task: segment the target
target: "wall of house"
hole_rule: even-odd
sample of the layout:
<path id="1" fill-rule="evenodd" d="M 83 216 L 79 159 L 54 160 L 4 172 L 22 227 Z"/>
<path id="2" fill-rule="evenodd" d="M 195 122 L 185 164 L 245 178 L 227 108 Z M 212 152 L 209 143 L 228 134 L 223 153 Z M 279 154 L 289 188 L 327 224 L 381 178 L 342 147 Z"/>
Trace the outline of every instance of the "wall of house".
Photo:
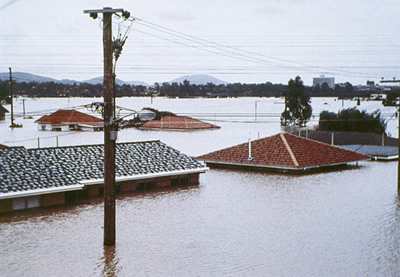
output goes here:
<path id="1" fill-rule="evenodd" d="M 12 211 L 13 209 L 12 199 L 2 199 L 4 200 L 0 200 L 0 213 L 3 213 Z"/>
<path id="2" fill-rule="evenodd" d="M 99 196 L 101 194 L 99 190 L 100 186 L 101 185 L 93 185 L 89 187 L 89 196 Z M 103 190 L 103 185 L 102 188 Z"/>
<path id="3" fill-rule="evenodd" d="M 169 176 L 152 179 L 132 180 L 130 181 L 120 182 L 116 184 L 116 193 L 121 193 L 137 191 L 141 191 L 154 188 L 162 188 L 172 186 L 199 185 L 199 173 L 177 176 Z M 34 196 L 10 199 L 6 199 L 0 200 L 0 213 L 10 212 L 14 210 L 21 210 L 39 207 L 47 207 L 61 205 L 66 205 L 65 192 L 61 192 L 59 193 L 46 194 L 39 196 Z M 105 185 L 101 184 L 88 186 L 83 190 L 75 191 L 76 195 L 72 195 L 71 202 L 75 203 L 81 199 L 86 199 L 92 197 L 100 197 L 105 194 L 103 193 Z"/>
<path id="4" fill-rule="evenodd" d="M 55 124 L 51 124 L 39 123 L 38 126 L 38 130 L 43 131 L 67 131 L 69 130 L 69 126 L 67 125 Z"/>
<path id="5" fill-rule="evenodd" d="M 64 205 L 65 203 L 65 193 L 63 192 L 59 193 L 49 194 L 42 195 L 42 206 L 45 207 L 61 205 Z"/>
<path id="6" fill-rule="evenodd" d="M 125 181 L 127 182 L 122 182 L 120 183 L 121 189 L 121 193 L 135 191 L 136 183 L 135 181 Z"/>
<path id="7" fill-rule="evenodd" d="M 157 179 L 157 187 L 160 188 L 164 187 L 172 185 L 171 184 L 171 177 L 162 177 Z"/>

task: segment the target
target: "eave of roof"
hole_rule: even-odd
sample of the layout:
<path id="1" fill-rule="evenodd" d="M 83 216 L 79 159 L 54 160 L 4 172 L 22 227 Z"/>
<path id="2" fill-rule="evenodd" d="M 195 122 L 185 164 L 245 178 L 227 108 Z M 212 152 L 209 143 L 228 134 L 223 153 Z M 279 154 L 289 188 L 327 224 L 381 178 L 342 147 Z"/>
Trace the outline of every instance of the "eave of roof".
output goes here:
<path id="1" fill-rule="evenodd" d="M 124 176 L 116 177 L 115 180 L 116 182 L 120 182 L 138 180 L 163 177 L 172 176 L 184 175 L 188 174 L 203 173 L 209 170 L 208 166 L 202 168 L 192 169 L 180 170 L 164 172 L 154 173 L 145 174 L 141 174 L 129 176 Z M 84 180 L 79 182 L 80 184 L 85 185 L 93 185 L 100 184 L 104 183 L 104 179 L 95 179 L 93 180 Z"/>
<path id="2" fill-rule="evenodd" d="M 70 185 L 59 187 L 46 188 L 30 190 L 14 192 L 0 193 L 0 199 L 4 199 L 17 198 L 23 197 L 36 196 L 46 194 L 63 192 L 79 190 L 83 188 L 85 186 L 81 184 L 77 184 L 75 185 Z"/>
<path id="3" fill-rule="evenodd" d="M 204 160 L 204 162 L 208 165 L 218 164 L 221 165 L 229 165 L 241 167 L 256 168 L 258 168 L 268 170 L 268 169 L 275 170 L 286 171 L 284 170 L 290 171 L 294 171 L 298 172 L 311 170 L 321 168 L 327 167 L 331 167 L 343 165 L 354 162 L 362 161 L 364 160 L 358 160 L 352 161 L 342 162 L 329 164 L 325 164 L 310 166 L 294 166 L 274 165 L 263 164 L 239 163 L 223 161 L 209 160 Z M 369 158 L 363 161 L 370 160 L 370 158 Z"/>

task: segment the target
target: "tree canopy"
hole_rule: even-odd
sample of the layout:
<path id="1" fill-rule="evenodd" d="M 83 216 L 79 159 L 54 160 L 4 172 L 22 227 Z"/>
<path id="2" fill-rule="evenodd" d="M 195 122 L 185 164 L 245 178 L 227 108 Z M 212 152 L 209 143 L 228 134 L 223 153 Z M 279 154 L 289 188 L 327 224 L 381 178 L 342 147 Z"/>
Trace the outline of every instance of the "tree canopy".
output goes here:
<path id="1" fill-rule="evenodd" d="M 381 114 L 379 110 L 374 111 L 372 114 L 368 114 L 365 110 L 361 111 L 354 107 L 354 108 L 343 109 L 337 113 L 331 112 L 325 110 L 320 113 L 319 126 L 319 130 L 326 131 L 342 131 L 365 132 L 371 132 L 381 134 L 385 132 L 386 126 L 384 120 L 380 118 Z"/>
<path id="2" fill-rule="evenodd" d="M 284 93 L 285 97 L 285 109 L 281 115 L 281 125 L 297 125 L 304 126 L 310 118 L 312 114 L 312 108 L 310 104 L 310 96 L 305 93 L 303 82 L 299 76 L 294 79 L 289 79 L 287 91 Z"/>

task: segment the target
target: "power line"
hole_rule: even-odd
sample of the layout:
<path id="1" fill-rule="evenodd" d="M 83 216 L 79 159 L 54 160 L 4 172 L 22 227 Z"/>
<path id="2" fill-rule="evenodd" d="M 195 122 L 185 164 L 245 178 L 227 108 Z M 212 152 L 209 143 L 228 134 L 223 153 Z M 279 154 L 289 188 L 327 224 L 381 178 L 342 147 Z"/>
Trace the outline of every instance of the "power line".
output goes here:
<path id="1" fill-rule="evenodd" d="M 137 20 L 145 23 L 143 25 L 168 34 L 171 34 L 177 37 L 186 39 L 190 41 L 199 43 L 202 45 L 211 47 L 219 50 L 228 52 L 228 53 L 242 56 L 250 58 L 249 56 L 241 54 L 236 52 L 225 50 L 225 48 L 231 49 L 235 51 L 244 52 L 244 53 L 258 56 L 276 60 L 278 61 L 292 63 L 303 66 L 306 66 L 305 70 L 316 69 L 332 70 L 339 71 L 344 73 L 348 73 L 360 75 L 365 75 L 364 73 L 354 72 L 334 69 L 326 67 L 315 66 L 288 60 L 286 59 L 282 59 L 261 54 L 254 52 L 248 51 L 230 46 L 223 45 L 210 41 L 203 39 L 198 38 L 194 36 L 175 31 L 171 29 L 143 20 L 144 19 L 134 18 Z M 266 62 L 270 64 L 275 65 L 279 67 L 283 67 L 295 69 L 300 69 L 297 67 L 289 66 L 258 59 L 255 59 L 255 61 L 260 62 Z"/>

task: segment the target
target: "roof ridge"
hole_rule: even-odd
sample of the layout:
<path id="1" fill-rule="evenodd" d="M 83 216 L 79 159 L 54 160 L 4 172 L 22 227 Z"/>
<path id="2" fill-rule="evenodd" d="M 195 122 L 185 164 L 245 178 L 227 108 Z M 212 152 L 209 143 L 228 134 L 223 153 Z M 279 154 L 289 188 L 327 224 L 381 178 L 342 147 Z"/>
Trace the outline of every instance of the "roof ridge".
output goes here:
<path id="1" fill-rule="evenodd" d="M 299 164 L 294 154 L 285 137 L 284 138 L 284 134 L 281 133 L 280 136 L 287 150 L 288 151 L 291 158 L 295 166 L 298 167 L 299 165 Z"/>

